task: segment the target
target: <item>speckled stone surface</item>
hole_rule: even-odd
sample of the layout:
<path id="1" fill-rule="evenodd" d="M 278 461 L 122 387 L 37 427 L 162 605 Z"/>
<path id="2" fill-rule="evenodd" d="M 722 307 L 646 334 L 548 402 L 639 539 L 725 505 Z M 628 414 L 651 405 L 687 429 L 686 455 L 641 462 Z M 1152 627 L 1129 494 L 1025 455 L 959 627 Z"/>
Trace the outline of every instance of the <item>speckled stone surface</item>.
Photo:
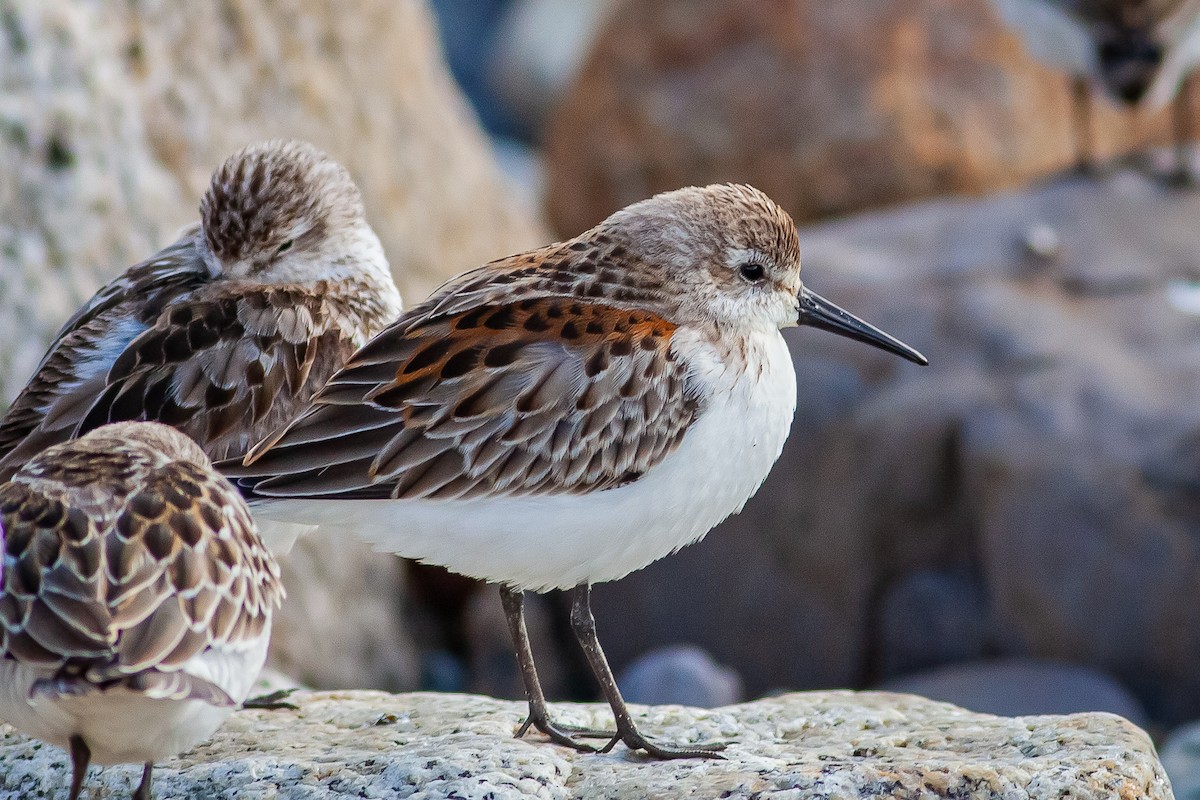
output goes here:
<path id="1" fill-rule="evenodd" d="M 156 768 L 155 797 L 260 800 L 327 798 L 458 798 L 468 800 L 519 798 L 877 798 L 1045 798 L 1155 800 L 1174 797 L 1148 736 L 1129 722 L 1109 714 L 1006 718 L 978 714 L 910 695 L 842 692 L 797 693 L 711 711 L 674 706 L 642 709 L 637 719 L 645 731 L 677 742 L 728 741 L 726 760 L 653 762 L 620 747 L 608 755 L 578 754 L 533 738 L 518 741 L 511 736 L 523 713 L 523 704 L 465 695 L 305 692 L 293 696 L 299 711 L 239 711 L 210 743 Z M 0 728 L 0 799 L 64 797 L 68 770 L 64 753 Z M 129 796 L 141 772 L 132 766 L 90 773 L 86 800 Z M 607 708 L 597 705 L 554 705 L 561 722 L 591 726 L 608 724 Z"/>

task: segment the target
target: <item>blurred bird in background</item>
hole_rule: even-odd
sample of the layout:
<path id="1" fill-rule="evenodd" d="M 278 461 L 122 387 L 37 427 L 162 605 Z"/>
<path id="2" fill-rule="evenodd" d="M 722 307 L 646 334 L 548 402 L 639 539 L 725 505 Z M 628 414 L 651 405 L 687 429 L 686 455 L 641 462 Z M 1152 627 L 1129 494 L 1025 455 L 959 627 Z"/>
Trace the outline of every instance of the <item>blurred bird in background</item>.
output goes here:
<path id="1" fill-rule="evenodd" d="M 1182 86 L 1200 57 L 1200 0 L 992 0 L 1005 22 L 1020 32 L 1030 53 L 1049 64 L 1066 70 L 1072 75 L 1077 168 L 1090 172 L 1095 167 L 1095 147 L 1092 129 L 1091 84 L 1097 81 L 1108 95 L 1129 107 L 1172 105 L 1175 166 L 1172 179 L 1181 183 L 1192 183 L 1188 147 L 1192 118 L 1189 99 Z"/>

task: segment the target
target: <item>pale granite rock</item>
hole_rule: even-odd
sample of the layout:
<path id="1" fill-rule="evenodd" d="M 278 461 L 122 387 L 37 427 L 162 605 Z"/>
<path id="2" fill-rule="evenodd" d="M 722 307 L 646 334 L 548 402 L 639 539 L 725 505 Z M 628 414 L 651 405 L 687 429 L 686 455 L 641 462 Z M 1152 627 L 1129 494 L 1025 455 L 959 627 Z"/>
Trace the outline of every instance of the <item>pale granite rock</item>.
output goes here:
<path id="1" fill-rule="evenodd" d="M 511 733 L 522 717 L 524 705 L 469 695 L 348 693 L 294 694 L 298 711 L 248 711 L 235 714 L 210 743 L 162 765 L 156 772 L 156 797 L 236 797 L 242 800 L 315 800 L 319 798 L 458 798 L 468 800 L 523 798 L 810 798 L 1003 798 L 1009 800 L 1070 797 L 1074 800 L 1165 800 L 1174 796 L 1147 735 L 1129 722 L 1109 714 L 1012 718 L 982 715 L 910 695 L 839 692 L 795 694 L 707 711 L 672 706 L 643 709 L 638 717 L 647 730 L 678 741 L 727 740 L 726 760 L 651 762 L 620 747 L 607 755 L 579 754 L 533 739 L 515 740 Z M 0 741 L 0 800 L 41 796 L 62 790 L 66 767 L 62 752 L 8 732 Z M 124 797 L 136 781 L 137 768 L 122 767 L 91 774 L 89 800 Z M 564 723 L 606 725 L 608 709 L 595 705 L 554 706 Z"/>
<path id="2" fill-rule="evenodd" d="M 281 562 L 287 598 L 273 628 L 269 664 L 275 669 L 307 686 L 325 688 L 380 688 L 395 691 L 417 688 L 419 681 L 418 650 L 402 610 L 405 585 L 402 563 L 392 555 L 373 552 L 370 546 L 354 538 L 320 531 L 301 538 Z"/>

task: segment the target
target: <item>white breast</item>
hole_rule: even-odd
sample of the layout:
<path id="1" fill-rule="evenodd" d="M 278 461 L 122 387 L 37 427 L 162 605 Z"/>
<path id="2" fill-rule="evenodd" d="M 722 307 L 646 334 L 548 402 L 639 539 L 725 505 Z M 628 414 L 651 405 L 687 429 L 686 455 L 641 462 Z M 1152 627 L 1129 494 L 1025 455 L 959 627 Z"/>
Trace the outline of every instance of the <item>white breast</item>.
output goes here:
<path id="1" fill-rule="evenodd" d="M 384 550 L 438 565 L 463 574 L 525 589 L 542 590 L 615 580 L 701 538 L 720 521 L 739 510 L 762 483 L 781 451 L 791 425 L 796 399 L 795 376 L 787 347 L 778 331 L 761 331 L 746 340 L 745 368 L 732 367 L 705 341 L 680 329 L 672 344 L 686 360 L 705 400 L 700 415 L 677 450 L 635 482 L 619 488 L 587 494 L 464 500 L 265 500 L 254 506 L 256 516 L 287 523 L 319 524 L 322 528 L 353 532 Z"/>

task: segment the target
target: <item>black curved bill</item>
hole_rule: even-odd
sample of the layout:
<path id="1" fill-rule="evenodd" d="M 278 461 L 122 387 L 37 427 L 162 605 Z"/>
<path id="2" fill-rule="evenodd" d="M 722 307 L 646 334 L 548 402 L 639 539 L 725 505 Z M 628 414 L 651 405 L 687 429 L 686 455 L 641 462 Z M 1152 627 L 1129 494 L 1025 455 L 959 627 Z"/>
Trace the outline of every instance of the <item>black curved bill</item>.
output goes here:
<path id="1" fill-rule="evenodd" d="M 900 356 L 919 365 L 927 365 L 928 361 L 921 353 L 879 329 L 844 310 L 806 288 L 802 288 L 799 297 L 800 306 L 798 324 L 818 328 L 868 344 Z"/>

